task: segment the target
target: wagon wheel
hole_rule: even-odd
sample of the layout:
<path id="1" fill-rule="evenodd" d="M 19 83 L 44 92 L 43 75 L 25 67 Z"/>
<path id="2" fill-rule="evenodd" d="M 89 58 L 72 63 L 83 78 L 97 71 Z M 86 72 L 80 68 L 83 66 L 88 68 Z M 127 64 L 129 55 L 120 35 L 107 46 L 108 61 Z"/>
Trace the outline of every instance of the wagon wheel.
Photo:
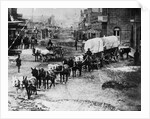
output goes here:
<path id="1" fill-rule="evenodd" d="M 119 51 L 117 51 L 119 50 L 115 51 L 114 59 L 117 63 L 119 60 Z"/>
<path id="2" fill-rule="evenodd" d="M 108 53 L 106 57 L 106 62 L 107 60 L 109 64 L 112 60 L 112 54 L 110 53 Z"/>
<path id="3" fill-rule="evenodd" d="M 117 63 L 119 60 L 119 55 L 115 55 L 115 56 L 114 58 Z"/>

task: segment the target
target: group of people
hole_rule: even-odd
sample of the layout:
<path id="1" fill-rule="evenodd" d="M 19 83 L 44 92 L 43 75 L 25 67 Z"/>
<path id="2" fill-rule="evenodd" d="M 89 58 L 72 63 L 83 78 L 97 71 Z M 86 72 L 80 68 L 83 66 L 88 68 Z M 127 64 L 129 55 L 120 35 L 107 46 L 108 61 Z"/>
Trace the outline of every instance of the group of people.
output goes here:
<path id="1" fill-rule="evenodd" d="M 33 34 L 30 38 L 26 35 L 25 36 L 22 40 L 22 47 L 23 49 L 34 48 L 35 44 L 37 44 L 37 40 Z"/>
<path id="2" fill-rule="evenodd" d="M 12 40 L 9 40 L 9 46 L 13 45 L 12 46 L 11 48 L 16 48 L 25 49 L 32 48 L 36 45 L 34 44 L 37 44 L 37 40 L 33 34 L 30 38 L 26 33 L 23 37 L 23 35 L 19 35 L 16 39 L 16 41 L 15 39 L 11 38 L 10 39 Z M 14 39 L 15 41 L 14 43 Z"/>

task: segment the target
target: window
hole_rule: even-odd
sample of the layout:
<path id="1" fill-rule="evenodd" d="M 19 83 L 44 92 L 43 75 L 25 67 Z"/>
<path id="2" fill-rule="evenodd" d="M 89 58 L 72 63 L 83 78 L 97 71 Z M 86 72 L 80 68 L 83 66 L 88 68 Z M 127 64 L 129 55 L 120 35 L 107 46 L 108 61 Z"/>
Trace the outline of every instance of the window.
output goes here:
<path id="1" fill-rule="evenodd" d="M 120 36 L 120 28 L 116 27 L 118 28 L 114 28 L 114 36 Z"/>

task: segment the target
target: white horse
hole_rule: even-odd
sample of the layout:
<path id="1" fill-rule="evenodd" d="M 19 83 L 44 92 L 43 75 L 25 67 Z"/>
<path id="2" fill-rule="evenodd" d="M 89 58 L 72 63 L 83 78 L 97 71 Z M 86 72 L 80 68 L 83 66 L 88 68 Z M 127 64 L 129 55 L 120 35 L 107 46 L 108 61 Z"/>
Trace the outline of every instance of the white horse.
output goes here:
<path id="1" fill-rule="evenodd" d="M 57 64 L 48 64 L 48 70 L 54 70 L 59 66 L 61 65 Z"/>
<path id="2" fill-rule="evenodd" d="M 23 97 L 23 96 L 24 92 L 23 94 L 25 87 L 23 83 L 23 76 L 18 76 L 20 77 L 14 76 L 12 76 L 12 85 L 16 90 L 16 94 L 15 98 L 17 98 L 21 92 L 21 97 Z M 19 92 L 20 92 L 20 93 L 19 94 Z"/>
<path id="3" fill-rule="evenodd" d="M 32 92 L 36 92 L 34 93 L 37 94 L 36 85 L 37 87 L 37 79 L 36 78 L 32 76 L 33 77 L 29 77 L 25 76 L 27 77 L 22 76 L 16 77 L 18 76 L 13 76 L 12 79 L 12 86 L 16 88 L 16 94 L 15 98 L 16 98 L 20 95 L 18 94 L 21 94 L 21 97 L 24 98 L 25 96 L 25 92 L 23 91 L 27 91 L 28 99 L 29 99 L 32 94 Z"/>

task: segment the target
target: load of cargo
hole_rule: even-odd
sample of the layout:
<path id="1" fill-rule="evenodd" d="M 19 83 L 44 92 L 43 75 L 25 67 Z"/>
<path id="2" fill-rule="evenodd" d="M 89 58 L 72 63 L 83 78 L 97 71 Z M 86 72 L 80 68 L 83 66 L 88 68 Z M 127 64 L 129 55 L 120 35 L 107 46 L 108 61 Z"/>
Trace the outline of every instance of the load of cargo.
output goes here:
<path id="1" fill-rule="evenodd" d="M 109 37 L 105 37 L 99 38 L 98 37 L 96 38 L 90 39 L 85 42 L 84 47 L 84 49 L 85 53 L 90 47 L 90 49 L 92 53 L 97 53 L 101 52 L 105 50 L 109 50 L 110 49 L 119 47 L 120 43 L 119 39 L 115 36 L 107 36 Z"/>

